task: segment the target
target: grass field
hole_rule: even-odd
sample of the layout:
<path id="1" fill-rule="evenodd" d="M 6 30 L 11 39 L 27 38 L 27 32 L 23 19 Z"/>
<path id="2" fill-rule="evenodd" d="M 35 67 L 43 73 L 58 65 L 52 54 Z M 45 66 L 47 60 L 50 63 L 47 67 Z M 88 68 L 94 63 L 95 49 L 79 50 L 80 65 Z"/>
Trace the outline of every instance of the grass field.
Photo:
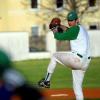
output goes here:
<path id="1" fill-rule="evenodd" d="M 23 72 L 23 74 L 30 83 L 33 84 L 37 83 L 40 79 L 44 77 L 46 73 L 47 67 L 49 63 L 50 59 L 45 59 L 41 60 L 30 60 L 15 62 L 14 63 L 15 68 L 19 70 L 22 74 Z M 51 87 L 52 88 L 72 88 L 72 81 L 71 70 L 67 68 L 62 66 L 63 65 L 58 64 L 52 77 L 51 84 L 52 82 Z M 83 83 L 83 87 L 96 88 L 96 87 L 98 88 L 99 87 L 100 89 L 100 58 L 92 58 L 90 65 L 86 73 L 85 78 Z"/>

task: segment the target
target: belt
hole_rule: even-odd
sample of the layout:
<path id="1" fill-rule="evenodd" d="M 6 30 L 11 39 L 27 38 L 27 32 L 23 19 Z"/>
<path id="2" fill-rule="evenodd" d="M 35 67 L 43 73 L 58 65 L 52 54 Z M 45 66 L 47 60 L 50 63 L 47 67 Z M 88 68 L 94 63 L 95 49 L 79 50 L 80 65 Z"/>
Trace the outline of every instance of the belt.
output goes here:
<path id="1" fill-rule="evenodd" d="M 77 53 L 77 54 L 80 58 L 84 58 L 83 57 L 81 54 Z M 90 55 L 88 58 L 89 59 L 91 59 Z"/>

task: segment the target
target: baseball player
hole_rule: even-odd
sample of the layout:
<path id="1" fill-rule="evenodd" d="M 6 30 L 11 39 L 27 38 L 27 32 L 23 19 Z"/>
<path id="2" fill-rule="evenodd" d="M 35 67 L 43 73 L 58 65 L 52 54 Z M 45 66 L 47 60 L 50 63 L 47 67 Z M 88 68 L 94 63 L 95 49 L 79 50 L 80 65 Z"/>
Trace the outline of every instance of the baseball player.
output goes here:
<path id="1" fill-rule="evenodd" d="M 9 56 L 5 51 L 0 48 L 0 100 L 44 100 L 44 96 L 42 95 L 41 91 L 40 91 L 36 88 L 27 83 L 27 82 L 23 75 L 15 69 L 14 68 L 12 64 L 11 60 Z"/>
<path id="2" fill-rule="evenodd" d="M 38 83 L 39 86 L 42 87 L 46 88 L 50 88 L 50 80 L 56 66 L 57 62 L 63 64 L 63 65 L 72 69 L 73 86 L 74 91 L 76 98 L 76 100 L 82 100 L 84 99 L 82 89 L 82 84 L 84 77 L 84 75 L 87 69 L 91 59 L 90 54 L 90 47 L 88 34 L 87 32 L 82 25 L 79 24 L 79 19 L 76 12 L 74 11 L 72 11 L 68 13 L 67 17 L 69 28 L 65 27 L 66 26 L 61 25 L 61 22 L 59 17 L 57 22 L 57 17 L 55 22 L 54 18 L 53 21 L 52 20 L 49 27 L 53 32 L 55 40 L 56 39 L 61 41 L 68 40 L 70 41 L 71 51 L 67 52 L 57 52 L 52 55 L 51 60 L 49 64 L 47 69 L 47 73 L 44 79 L 40 80 Z M 60 28 L 64 31 L 59 31 L 58 28 Z M 58 26 L 57 24 L 58 23 Z M 56 27 L 53 27 L 54 26 Z"/>

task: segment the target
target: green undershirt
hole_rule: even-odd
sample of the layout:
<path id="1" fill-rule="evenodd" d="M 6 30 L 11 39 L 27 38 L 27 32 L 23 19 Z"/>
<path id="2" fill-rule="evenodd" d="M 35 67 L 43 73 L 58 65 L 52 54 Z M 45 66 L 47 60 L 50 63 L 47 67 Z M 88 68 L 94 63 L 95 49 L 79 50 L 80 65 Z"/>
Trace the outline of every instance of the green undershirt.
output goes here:
<path id="1" fill-rule="evenodd" d="M 77 38 L 80 28 L 77 24 L 76 26 L 71 27 L 65 31 L 63 32 L 57 32 L 54 34 L 54 38 L 58 40 L 75 40 Z"/>

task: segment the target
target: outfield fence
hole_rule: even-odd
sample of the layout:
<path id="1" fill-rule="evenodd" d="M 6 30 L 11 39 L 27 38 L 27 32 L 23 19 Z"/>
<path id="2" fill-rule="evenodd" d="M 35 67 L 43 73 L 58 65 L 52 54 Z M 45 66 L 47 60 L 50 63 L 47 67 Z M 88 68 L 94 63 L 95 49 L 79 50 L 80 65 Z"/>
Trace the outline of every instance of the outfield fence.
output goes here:
<path id="1" fill-rule="evenodd" d="M 51 54 L 55 52 L 56 52 L 57 48 L 56 50 L 56 41 L 53 36 L 52 32 L 48 32 L 48 34 L 46 36 L 46 51 L 44 52 L 29 52 L 29 34 L 26 32 L 0 32 L 0 48 L 2 48 L 8 52 L 10 52 L 8 53 L 12 56 L 12 60 L 19 60 L 34 59 L 39 59 L 50 58 Z M 89 30 L 88 32 L 90 37 L 91 55 L 93 57 L 100 57 L 100 38 L 99 40 L 100 36 L 100 30 Z"/>

